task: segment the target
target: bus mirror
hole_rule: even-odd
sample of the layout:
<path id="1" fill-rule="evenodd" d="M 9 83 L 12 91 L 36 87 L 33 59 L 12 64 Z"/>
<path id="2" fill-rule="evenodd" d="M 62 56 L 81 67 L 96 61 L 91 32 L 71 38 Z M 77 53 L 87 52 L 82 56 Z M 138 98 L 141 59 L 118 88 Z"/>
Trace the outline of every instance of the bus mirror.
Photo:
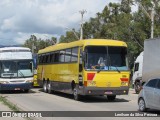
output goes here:
<path id="1" fill-rule="evenodd" d="M 30 68 L 32 72 L 32 67 L 33 67 L 32 63 L 30 61 L 29 68 L 29 70 Z"/>
<path id="2" fill-rule="evenodd" d="M 82 52 L 82 60 L 85 61 L 86 57 L 86 53 L 84 52 Z"/>

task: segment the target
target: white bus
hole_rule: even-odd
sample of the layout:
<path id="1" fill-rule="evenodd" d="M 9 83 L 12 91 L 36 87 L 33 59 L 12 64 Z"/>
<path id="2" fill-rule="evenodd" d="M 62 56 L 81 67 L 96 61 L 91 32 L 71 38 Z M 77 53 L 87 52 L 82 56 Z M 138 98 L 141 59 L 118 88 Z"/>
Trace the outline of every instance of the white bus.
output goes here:
<path id="1" fill-rule="evenodd" d="M 5 90 L 23 90 L 24 92 L 28 92 L 33 86 L 33 59 L 31 51 L 29 48 L 19 47 L 3 47 L 5 48 L 0 48 L 0 91 Z"/>

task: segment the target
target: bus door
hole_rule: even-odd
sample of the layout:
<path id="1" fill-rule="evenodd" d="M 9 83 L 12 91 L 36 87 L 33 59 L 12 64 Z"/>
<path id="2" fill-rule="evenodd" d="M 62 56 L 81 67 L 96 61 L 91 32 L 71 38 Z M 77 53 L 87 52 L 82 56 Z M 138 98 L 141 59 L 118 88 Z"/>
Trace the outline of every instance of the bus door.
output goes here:
<path id="1" fill-rule="evenodd" d="M 79 86 L 82 87 L 83 85 L 83 72 L 82 74 L 83 68 L 83 64 L 82 59 L 83 53 L 82 55 L 83 51 L 82 53 L 83 49 L 84 48 L 80 47 L 79 52 L 80 53 L 79 56 L 79 75 L 78 79 L 79 81 Z"/>

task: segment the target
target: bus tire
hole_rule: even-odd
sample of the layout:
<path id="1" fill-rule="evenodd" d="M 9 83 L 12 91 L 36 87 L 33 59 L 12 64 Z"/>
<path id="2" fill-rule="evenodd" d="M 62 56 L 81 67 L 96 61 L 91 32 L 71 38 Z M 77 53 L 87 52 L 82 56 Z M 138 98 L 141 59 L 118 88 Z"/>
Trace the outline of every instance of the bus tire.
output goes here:
<path id="1" fill-rule="evenodd" d="M 47 89 L 49 94 L 52 94 L 53 92 L 51 85 L 51 82 L 49 80 L 47 83 Z"/>
<path id="2" fill-rule="evenodd" d="M 46 94 L 48 92 L 47 87 L 47 81 L 44 81 L 43 84 L 43 90 Z"/>
<path id="3" fill-rule="evenodd" d="M 78 91 L 76 87 L 73 89 L 73 94 L 74 100 L 79 101 L 81 96 L 78 94 Z"/>
<path id="4" fill-rule="evenodd" d="M 107 99 L 110 101 L 111 101 L 115 100 L 116 96 L 117 95 L 107 95 Z"/>

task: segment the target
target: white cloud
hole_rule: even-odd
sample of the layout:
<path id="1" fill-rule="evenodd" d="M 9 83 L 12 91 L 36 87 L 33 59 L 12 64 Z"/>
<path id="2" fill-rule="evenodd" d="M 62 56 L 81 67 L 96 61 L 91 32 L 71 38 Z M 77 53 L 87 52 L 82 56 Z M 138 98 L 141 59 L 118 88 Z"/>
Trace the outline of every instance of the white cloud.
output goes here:
<path id="1" fill-rule="evenodd" d="M 120 1 L 118 0 L 107 0 L 109 1 L 101 0 L 1 0 L 0 5 L 0 40 L 1 42 L 3 38 L 4 39 L 6 40 L 0 43 L 7 44 L 20 44 L 24 43 L 25 40 L 30 37 L 31 34 L 43 35 L 46 34 L 49 36 L 59 36 L 63 34 L 64 34 L 65 30 L 66 27 L 79 29 L 80 18 L 81 19 L 79 12 L 80 10 L 84 9 L 88 12 L 84 15 L 84 19 L 86 22 L 89 18 L 94 16 L 97 12 L 101 12 L 103 9 L 109 2 Z"/>

